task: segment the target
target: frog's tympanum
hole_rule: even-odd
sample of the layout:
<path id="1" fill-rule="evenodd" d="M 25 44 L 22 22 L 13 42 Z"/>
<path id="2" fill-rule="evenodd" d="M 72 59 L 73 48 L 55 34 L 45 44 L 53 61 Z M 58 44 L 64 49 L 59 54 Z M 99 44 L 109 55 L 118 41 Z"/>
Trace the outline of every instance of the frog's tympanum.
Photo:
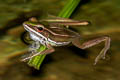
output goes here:
<path id="1" fill-rule="evenodd" d="M 87 25 L 90 23 L 87 21 L 80 21 L 69 19 L 61 18 L 58 18 L 54 19 L 44 19 L 39 21 L 35 20 L 32 20 L 24 22 L 23 25 L 26 31 L 28 31 L 30 35 L 30 38 L 35 42 L 30 46 L 29 50 L 31 53 L 31 55 L 21 60 L 24 61 L 28 60 L 34 57 L 35 56 L 43 54 L 49 54 L 55 51 L 54 47 L 62 46 L 67 45 L 71 43 L 77 47 L 81 49 L 85 49 L 91 47 L 104 41 L 105 43 L 105 47 L 104 47 L 96 58 L 95 60 L 95 64 L 96 64 L 98 60 L 102 58 L 103 60 L 105 57 L 105 55 L 110 46 L 110 37 L 106 36 L 99 37 L 92 40 L 90 40 L 81 44 L 80 45 L 80 41 L 81 37 L 80 34 L 76 32 L 69 29 L 68 27 L 71 26 L 75 26 L 77 27 L 79 25 Z M 41 52 L 36 51 L 40 48 L 40 44 L 41 44 L 47 47 L 47 49 Z"/>

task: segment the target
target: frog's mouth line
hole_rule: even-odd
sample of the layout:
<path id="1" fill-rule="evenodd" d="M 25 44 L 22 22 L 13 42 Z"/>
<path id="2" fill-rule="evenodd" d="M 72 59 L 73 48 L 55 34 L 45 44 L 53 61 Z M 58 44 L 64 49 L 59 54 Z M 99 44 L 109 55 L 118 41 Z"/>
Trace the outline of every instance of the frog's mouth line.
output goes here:
<path id="1" fill-rule="evenodd" d="M 28 26 L 29 25 L 24 24 L 23 25 L 26 31 L 27 30 L 29 32 L 31 32 L 38 35 L 39 36 L 46 39 L 46 40 L 48 39 L 41 34 L 35 31 Z"/>

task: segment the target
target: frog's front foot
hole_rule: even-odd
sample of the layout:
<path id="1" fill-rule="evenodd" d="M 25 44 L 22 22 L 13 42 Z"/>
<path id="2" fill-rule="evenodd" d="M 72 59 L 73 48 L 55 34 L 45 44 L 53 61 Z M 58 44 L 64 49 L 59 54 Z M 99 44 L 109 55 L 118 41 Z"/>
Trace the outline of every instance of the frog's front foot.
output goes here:
<path id="1" fill-rule="evenodd" d="M 40 44 L 39 41 L 35 41 L 37 42 L 34 42 L 30 45 L 28 50 L 29 52 L 34 51 L 40 48 Z"/>

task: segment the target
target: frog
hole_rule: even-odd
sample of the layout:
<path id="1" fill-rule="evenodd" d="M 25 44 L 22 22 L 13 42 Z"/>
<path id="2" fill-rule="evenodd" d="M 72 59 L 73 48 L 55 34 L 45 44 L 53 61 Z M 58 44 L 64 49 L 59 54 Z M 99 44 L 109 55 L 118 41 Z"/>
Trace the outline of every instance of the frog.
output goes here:
<path id="1" fill-rule="evenodd" d="M 81 37 L 81 35 L 77 32 L 70 29 L 68 28 L 72 26 L 76 27 L 85 26 L 86 26 L 90 24 L 92 24 L 88 21 L 84 21 L 76 20 L 65 18 L 44 19 L 38 20 L 36 18 L 32 18 L 29 20 L 24 22 L 23 25 L 25 30 L 29 33 L 30 37 L 34 42 L 29 47 L 29 52 L 31 52 L 29 56 L 21 60 L 24 61 L 31 59 L 36 56 L 41 55 L 53 53 L 55 51 L 55 47 L 63 46 L 67 45 L 71 43 L 75 46 L 79 48 L 84 50 L 85 49 L 89 48 L 98 44 L 102 42 L 105 42 L 105 46 L 104 47 L 100 52 L 96 58 L 95 59 L 94 64 L 95 66 L 97 62 L 101 59 L 105 59 L 106 54 L 108 50 L 110 47 L 111 38 L 110 37 L 106 35 L 89 40 L 82 43 L 80 43 Z M 42 45 L 46 47 L 47 49 L 44 50 L 40 52 L 36 51 L 40 48 L 40 45 Z"/>

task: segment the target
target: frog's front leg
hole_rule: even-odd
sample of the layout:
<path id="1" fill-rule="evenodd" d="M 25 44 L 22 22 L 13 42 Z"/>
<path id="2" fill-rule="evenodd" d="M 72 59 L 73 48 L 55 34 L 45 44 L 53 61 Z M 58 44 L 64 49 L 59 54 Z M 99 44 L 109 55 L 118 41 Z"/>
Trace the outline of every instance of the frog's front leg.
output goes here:
<path id="1" fill-rule="evenodd" d="M 32 43 L 29 47 L 28 52 L 21 57 L 21 61 L 26 61 L 27 59 L 26 58 L 33 56 L 36 52 L 37 54 L 37 50 L 40 48 L 40 44 L 39 41 L 36 41 Z"/>
<path id="2" fill-rule="evenodd" d="M 32 53 L 36 53 L 37 51 L 38 48 L 39 50 L 40 45 L 39 41 L 36 41 L 32 43 L 29 47 L 28 52 Z"/>
<path id="3" fill-rule="evenodd" d="M 49 54 L 55 51 L 53 47 L 49 45 L 48 45 L 46 50 L 45 50 L 41 52 L 34 53 L 34 55 L 27 57 L 21 60 L 24 61 L 31 59 L 36 56 L 44 54 Z"/>
<path id="4" fill-rule="evenodd" d="M 90 40 L 86 42 L 85 42 L 81 45 L 79 41 L 79 38 L 77 38 L 73 41 L 72 42 L 73 44 L 79 48 L 84 49 L 91 47 L 104 41 L 105 41 L 105 46 L 101 51 L 97 57 L 96 57 L 94 65 L 98 62 L 98 60 L 102 58 L 105 59 L 105 57 L 106 53 L 110 46 L 110 39 L 111 41 L 110 37 L 106 36 L 103 36 L 92 40 Z"/>

